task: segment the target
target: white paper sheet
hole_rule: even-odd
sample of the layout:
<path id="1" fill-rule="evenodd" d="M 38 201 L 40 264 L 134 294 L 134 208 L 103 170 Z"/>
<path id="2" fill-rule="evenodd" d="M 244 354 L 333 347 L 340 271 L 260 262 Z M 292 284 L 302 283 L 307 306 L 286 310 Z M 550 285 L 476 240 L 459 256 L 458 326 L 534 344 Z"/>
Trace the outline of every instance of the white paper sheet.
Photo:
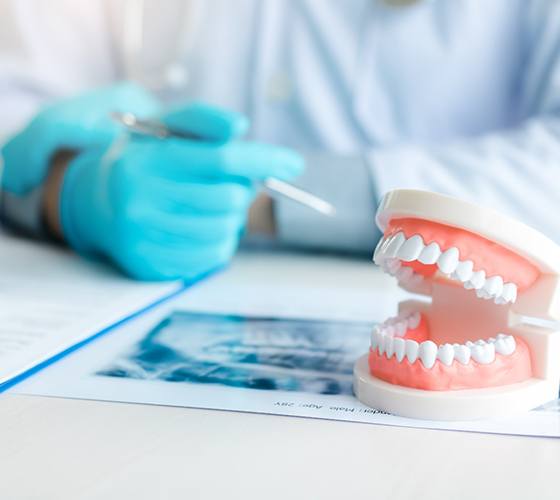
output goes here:
<path id="1" fill-rule="evenodd" d="M 100 264 L 90 263 L 61 248 L 27 241 L 0 233 L 0 388 L 18 376 L 117 322 L 182 288 L 182 284 L 139 284 Z"/>
<path id="2" fill-rule="evenodd" d="M 471 422 L 442 422 L 413 420 L 388 415 L 360 404 L 349 392 L 352 380 L 349 369 L 356 354 L 367 350 L 369 325 L 394 313 L 396 303 L 405 295 L 395 288 L 391 281 L 372 271 L 372 266 L 334 260 L 275 256 L 259 257 L 240 256 L 232 269 L 192 288 L 179 297 L 126 324 L 12 389 L 18 393 L 264 413 L 402 426 L 535 436 L 560 437 L 560 403 L 556 401 L 541 409 L 512 418 Z M 235 318 L 210 318 L 209 323 L 200 313 L 237 315 Z M 322 321 L 327 323 L 309 323 L 304 320 Z"/>

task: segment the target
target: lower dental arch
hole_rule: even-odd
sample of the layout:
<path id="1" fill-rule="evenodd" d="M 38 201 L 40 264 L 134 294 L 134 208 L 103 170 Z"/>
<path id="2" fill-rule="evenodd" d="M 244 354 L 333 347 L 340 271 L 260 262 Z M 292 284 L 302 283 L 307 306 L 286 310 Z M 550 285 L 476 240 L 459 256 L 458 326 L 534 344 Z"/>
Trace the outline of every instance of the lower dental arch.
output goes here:
<path id="1" fill-rule="evenodd" d="M 501 333 L 491 338 L 452 344 L 446 343 L 438 345 L 429 339 L 429 326 L 423 314 L 417 312 L 402 314 L 375 327 L 371 339 L 371 346 L 368 362 L 371 374 L 378 378 L 392 384 L 424 390 L 448 390 L 471 389 L 483 387 L 494 387 L 523 381 L 531 377 L 532 370 L 528 346 L 522 339 Z"/>
<path id="2" fill-rule="evenodd" d="M 416 330 L 419 326 L 422 318 L 419 312 L 408 313 L 389 319 L 375 327 L 371 337 L 371 350 L 377 350 L 379 355 L 385 355 L 387 359 L 394 357 L 399 363 L 406 357 L 410 364 L 420 360 L 426 369 L 432 368 L 437 360 L 447 366 L 451 366 L 454 359 L 465 366 L 472 359 L 480 364 L 488 364 L 494 361 L 496 354 L 507 356 L 512 355 L 516 348 L 516 342 L 513 336 L 502 333 L 498 333 L 495 337 L 491 337 L 486 340 L 480 339 L 473 342 L 469 340 L 464 343 L 446 343 L 438 345 L 432 341 L 427 339 L 427 335 L 421 335 L 414 338 L 404 338 L 407 332 Z M 426 341 L 420 338 L 426 336 Z"/>

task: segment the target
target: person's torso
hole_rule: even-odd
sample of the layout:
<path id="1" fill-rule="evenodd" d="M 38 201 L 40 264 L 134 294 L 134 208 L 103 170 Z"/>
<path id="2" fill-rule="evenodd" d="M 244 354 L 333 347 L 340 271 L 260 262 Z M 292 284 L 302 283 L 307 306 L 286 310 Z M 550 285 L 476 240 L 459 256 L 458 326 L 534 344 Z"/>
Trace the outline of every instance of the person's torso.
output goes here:
<path id="1" fill-rule="evenodd" d="M 163 18 L 155 16 L 153 22 L 160 28 L 150 30 L 150 16 L 146 16 L 145 42 L 154 55 L 163 47 L 181 47 L 177 57 L 186 70 L 185 85 L 166 95 L 172 102 L 193 99 L 207 101 L 246 113 L 252 121 L 252 138 L 307 149 L 323 149 L 340 152 L 354 152 L 364 148 L 411 142 L 429 143 L 475 135 L 514 124 L 523 117 L 517 99 L 524 53 L 521 4 L 508 0 L 483 1 L 463 0 L 420 0 L 402 8 L 383 0 L 238 0 L 190 0 L 186 16 L 197 22 L 181 33 L 180 23 L 175 23 L 176 29 L 162 30 Z M 156 63 L 152 70 L 163 71 Z"/>

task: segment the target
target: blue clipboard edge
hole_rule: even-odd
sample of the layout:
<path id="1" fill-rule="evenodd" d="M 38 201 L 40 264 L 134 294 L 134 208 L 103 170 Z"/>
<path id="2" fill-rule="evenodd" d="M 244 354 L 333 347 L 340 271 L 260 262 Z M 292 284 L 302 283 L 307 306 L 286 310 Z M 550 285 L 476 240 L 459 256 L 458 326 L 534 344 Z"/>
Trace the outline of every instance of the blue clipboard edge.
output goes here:
<path id="1" fill-rule="evenodd" d="M 72 345 L 59 353 L 41 362 L 29 369 L 0 384 L 0 394 L 29 377 L 37 373 L 48 366 L 62 359 L 73 352 L 76 351 L 96 339 L 112 331 L 134 319 L 141 316 L 146 313 L 162 304 L 183 293 L 191 287 L 224 270 L 228 266 L 221 266 L 210 271 L 189 282 L 185 282 L 176 290 L 168 294 L 140 309 L 95 333 L 83 340 L 77 343 Z"/>

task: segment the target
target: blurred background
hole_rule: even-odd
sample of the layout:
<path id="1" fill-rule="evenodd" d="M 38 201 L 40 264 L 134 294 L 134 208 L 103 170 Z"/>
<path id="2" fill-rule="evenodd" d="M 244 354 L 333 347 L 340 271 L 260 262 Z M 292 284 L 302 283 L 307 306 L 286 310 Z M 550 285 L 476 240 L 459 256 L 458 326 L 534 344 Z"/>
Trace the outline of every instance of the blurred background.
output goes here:
<path id="1" fill-rule="evenodd" d="M 412 0 L 260 0 L 167 0 L 109 0 L 93 2 L 82 0 L 0 0 L 0 141 L 4 160 L 2 220 L 13 229 L 42 238 L 54 236 L 80 251 L 101 254 L 132 276 L 161 279 L 196 273 L 228 261 L 240 243 L 369 256 L 380 236 L 374 222 L 375 210 L 385 192 L 395 188 L 414 188 L 439 192 L 497 209 L 560 241 L 560 220 L 557 216 L 560 145 L 559 30 L 559 3 L 550 1 Z M 102 208 L 90 194 L 102 189 L 100 160 L 124 130 L 108 117 L 118 110 L 196 134 L 199 141 L 176 142 L 139 140 L 133 133 L 112 157 L 115 180 L 110 187 L 111 211 Z M 269 177 L 286 180 L 336 206 L 336 216 L 329 217 L 261 187 Z M 124 213 L 135 213 L 129 225 L 122 223 Z"/>
<path id="2" fill-rule="evenodd" d="M 0 2 L 0 42 L 5 50 L 10 50 L 14 49 L 17 45 L 14 41 L 17 36 L 17 31 L 11 18 L 11 12 L 10 7 L 8 3 L 3 1 L 4 2 Z"/>

